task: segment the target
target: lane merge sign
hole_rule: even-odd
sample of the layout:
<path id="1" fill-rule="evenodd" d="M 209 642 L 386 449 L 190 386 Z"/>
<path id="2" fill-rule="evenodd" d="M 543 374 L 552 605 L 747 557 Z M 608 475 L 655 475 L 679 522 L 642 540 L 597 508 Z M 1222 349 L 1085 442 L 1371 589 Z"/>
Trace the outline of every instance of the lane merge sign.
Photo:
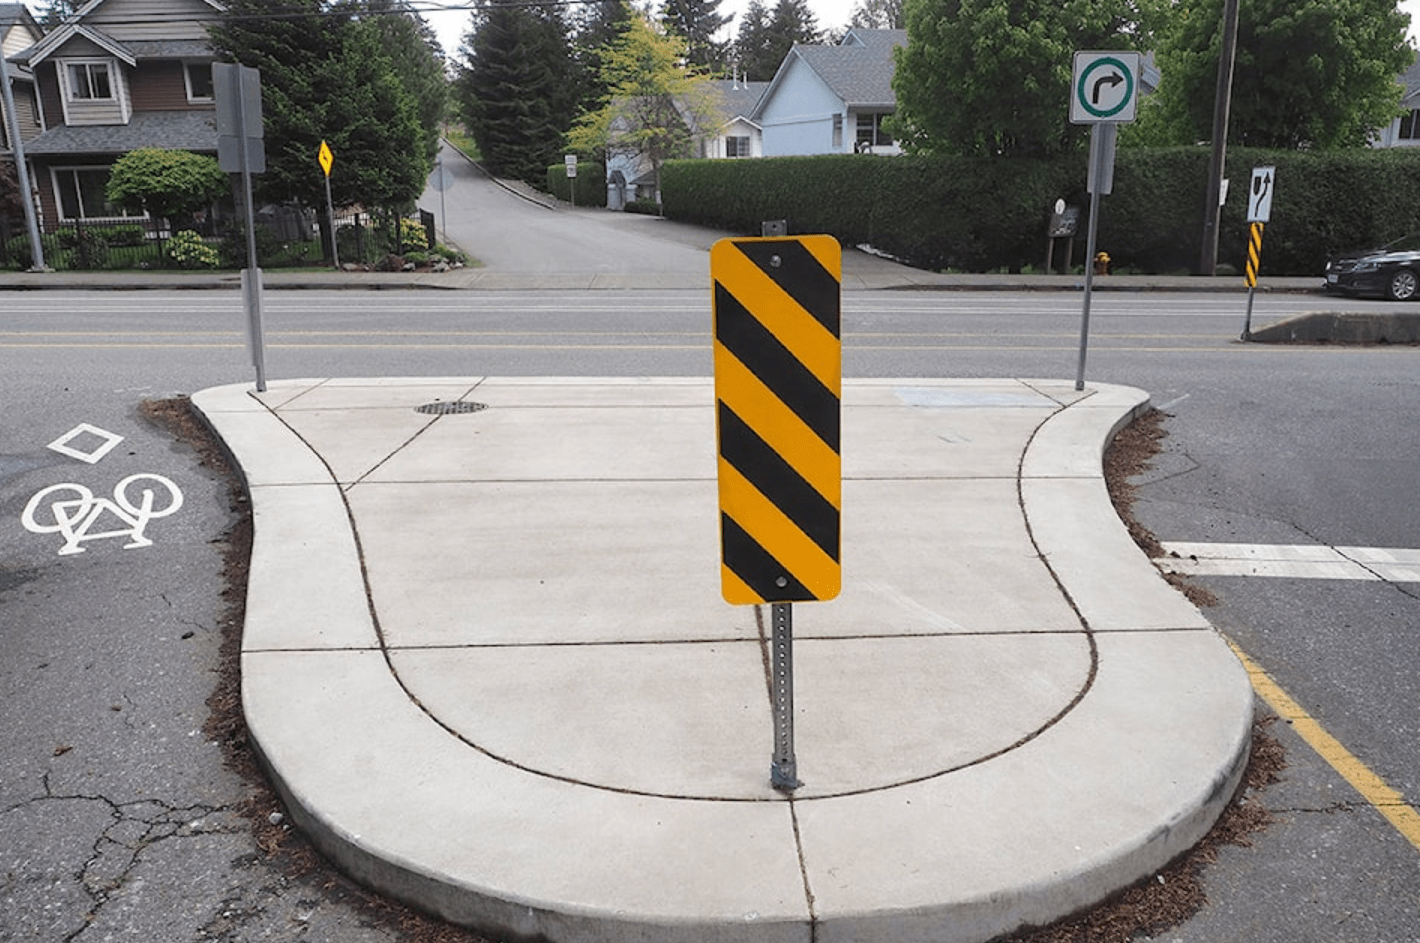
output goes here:
<path id="1" fill-rule="evenodd" d="M 830 600 L 840 589 L 841 428 L 841 250 L 835 237 L 817 235 L 800 237 L 724 239 L 711 249 L 714 315 L 714 355 L 723 599 L 736 605 Z"/>
<path id="2" fill-rule="evenodd" d="M 1253 167 L 1251 185 L 1248 198 L 1248 209 L 1246 221 L 1250 223 L 1266 223 L 1270 221 L 1270 214 L 1272 205 L 1276 170 L 1275 166 Z"/>
<path id="3" fill-rule="evenodd" d="M 1077 51 L 1074 56 L 1070 117 L 1071 123 L 1082 124 L 1131 122 L 1135 120 L 1139 95 L 1138 91 L 1141 55 L 1137 52 Z"/>

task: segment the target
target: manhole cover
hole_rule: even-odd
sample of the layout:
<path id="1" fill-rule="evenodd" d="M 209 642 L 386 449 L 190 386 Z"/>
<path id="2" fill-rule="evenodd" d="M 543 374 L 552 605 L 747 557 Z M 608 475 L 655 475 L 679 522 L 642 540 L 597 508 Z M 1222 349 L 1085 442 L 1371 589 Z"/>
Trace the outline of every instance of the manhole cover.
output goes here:
<path id="1" fill-rule="evenodd" d="M 432 414 L 436 415 L 473 413 L 488 408 L 487 404 L 468 401 L 439 401 L 416 406 L 415 411 L 424 414 Z"/>

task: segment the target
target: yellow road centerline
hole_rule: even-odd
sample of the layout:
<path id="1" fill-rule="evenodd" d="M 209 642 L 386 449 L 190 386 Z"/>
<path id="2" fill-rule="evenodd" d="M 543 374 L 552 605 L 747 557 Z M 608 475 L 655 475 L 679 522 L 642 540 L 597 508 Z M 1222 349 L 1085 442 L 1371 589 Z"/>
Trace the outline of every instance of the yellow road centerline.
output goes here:
<path id="1" fill-rule="evenodd" d="M 1420 851 L 1420 812 L 1406 803 L 1402 795 L 1390 786 L 1334 737 L 1259 666 L 1254 662 L 1231 640 L 1226 641 L 1243 664 L 1258 695 L 1280 716 L 1289 723 L 1296 732 L 1409 842 Z"/>

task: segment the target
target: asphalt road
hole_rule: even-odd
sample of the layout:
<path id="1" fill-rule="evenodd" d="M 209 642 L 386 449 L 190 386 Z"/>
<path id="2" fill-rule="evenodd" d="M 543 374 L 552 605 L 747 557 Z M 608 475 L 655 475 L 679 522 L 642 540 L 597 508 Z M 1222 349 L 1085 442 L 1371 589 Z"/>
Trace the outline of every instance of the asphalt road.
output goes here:
<path id="1" fill-rule="evenodd" d="M 0 915 L 0 940 L 269 940 L 358 942 L 401 939 L 398 921 L 361 909 L 350 892 L 321 875 L 293 878 L 263 859 L 239 810 L 250 790 L 202 733 L 220 633 L 219 540 L 232 519 L 221 480 L 137 413 L 141 399 L 251 379 L 235 292 L 5 294 L 0 345 L 7 408 L 0 412 Z M 1089 378 L 1145 387 L 1170 415 L 1165 452 L 1142 488 L 1137 513 L 1163 540 L 1408 548 L 1420 546 L 1420 507 L 1411 498 L 1419 444 L 1412 431 L 1420 349 L 1273 347 L 1237 343 L 1241 296 L 1136 296 L 1095 298 Z M 268 293 L 269 376 L 510 374 L 708 375 L 708 292 L 459 293 Z M 1155 938 L 1172 941 L 1420 940 L 1420 853 L 1284 725 L 1273 725 L 1290 761 L 1283 780 L 1260 797 L 1278 818 L 1248 849 L 1227 849 L 1207 874 L 1209 902 L 1197 916 Z M 1208 615 L 1361 760 L 1414 805 L 1420 802 L 1420 744 L 1415 734 L 1417 584 L 1249 577 L 1204 577 L 1220 601 Z M 1079 295 L 862 292 L 845 297 L 845 372 L 857 376 L 1071 376 L 1075 368 Z M 184 496 L 181 508 L 144 526 L 150 546 L 126 547 L 132 536 L 93 539 L 67 555 L 63 533 L 26 528 L 25 512 L 46 487 L 73 483 L 116 503 L 118 483 L 133 475 L 160 475 Z M 46 448 L 83 422 L 124 438 L 93 464 Z M 1316 298 L 1260 297 L 1254 324 L 1317 306 Z M 81 451 L 104 441 L 91 432 L 71 441 Z M 154 478 L 134 482 L 163 494 Z"/>

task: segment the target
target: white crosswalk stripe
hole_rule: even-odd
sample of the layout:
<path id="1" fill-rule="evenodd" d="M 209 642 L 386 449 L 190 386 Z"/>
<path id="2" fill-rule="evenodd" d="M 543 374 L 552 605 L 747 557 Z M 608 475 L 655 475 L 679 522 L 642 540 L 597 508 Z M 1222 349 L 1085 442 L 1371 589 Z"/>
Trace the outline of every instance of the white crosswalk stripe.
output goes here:
<path id="1" fill-rule="evenodd" d="M 1164 555 L 1154 562 L 1167 572 L 1193 576 L 1248 576 L 1281 578 L 1383 581 L 1401 583 L 1420 582 L 1420 550 L 1409 549 L 1227 543 L 1163 542 Z"/>

